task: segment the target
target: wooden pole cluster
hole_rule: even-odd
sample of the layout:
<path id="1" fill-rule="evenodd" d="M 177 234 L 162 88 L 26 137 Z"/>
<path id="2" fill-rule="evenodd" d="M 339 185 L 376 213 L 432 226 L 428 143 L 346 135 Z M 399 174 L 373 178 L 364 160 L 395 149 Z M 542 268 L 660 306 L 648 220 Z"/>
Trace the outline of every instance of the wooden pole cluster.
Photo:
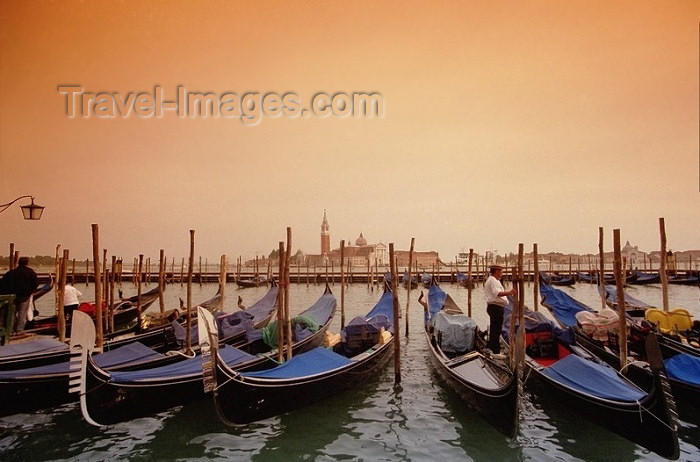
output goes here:
<path id="1" fill-rule="evenodd" d="M 620 368 L 626 367 L 627 361 L 627 332 L 626 309 L 624 297 L 624 280 L 622 270 L 622 264 L 620 240 L 620 229 L 613 229 L 614 261 L 614 272 L 616 284 L 618 304 L 619 326 L 619 338 L 618 336 L 619 350 Z"/>
<path id="2" fill-rule="evenodd" d="M 401 382 L 400 345 L 400 337 L 397 329 L 399 317 L 399 304 L 396 286 L 397 276 L 395 255 L 394 252 L 394 243 L 390 243 L 389 245 L 391 281 L 391 286 L 393 303 L 394 337 L 394 352 L 395 380 L 395 384 L 399 384 Z"/>

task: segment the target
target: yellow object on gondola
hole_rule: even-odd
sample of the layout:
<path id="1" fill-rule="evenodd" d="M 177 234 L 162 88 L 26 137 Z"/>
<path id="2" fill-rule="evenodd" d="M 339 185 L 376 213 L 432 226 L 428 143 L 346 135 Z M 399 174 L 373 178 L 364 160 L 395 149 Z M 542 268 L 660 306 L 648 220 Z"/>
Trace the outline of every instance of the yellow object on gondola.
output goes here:
<path id="1" fill-rule="evenodd" d="M 692 328 L 693 321 L 692 316 L 687 309 L 679 308 L 667 312 L 654 308 L 645 310 L 645 319 L 650 322 L 655 324 L 664 332 L 684 331 Z"/>

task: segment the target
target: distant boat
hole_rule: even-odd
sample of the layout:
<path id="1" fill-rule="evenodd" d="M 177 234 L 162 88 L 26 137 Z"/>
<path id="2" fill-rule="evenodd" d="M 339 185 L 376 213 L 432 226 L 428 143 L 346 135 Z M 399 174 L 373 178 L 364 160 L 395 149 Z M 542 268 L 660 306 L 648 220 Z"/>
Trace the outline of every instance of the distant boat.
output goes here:
<path id="1" fill-rule="evenodd" d="M 660 283 L 660 276 L 657 272 L 656 274 L 650 273 L 646 273 L 635 271 L 631 274 L 634 278 L 628 278 L 628 283 L 636 285 L 640 285 Z"/>
<path id="2" fill-rule="evenodd" d="M 541 271 L 539 273 L 540 281 L 544 284 L 563 286 L 567 286 L 574 285 L 575 281 L 573 278 L 564 276 L 554 273 L 549 273 Z"/>
<path id="3" fill-rule="evenodd" d="M 267 285 L 267 277 L 262 275 L 258 275 L 248 279 L 240 279 L 236 281 L 239 288 L 257 287 L 263 285 Z"/>

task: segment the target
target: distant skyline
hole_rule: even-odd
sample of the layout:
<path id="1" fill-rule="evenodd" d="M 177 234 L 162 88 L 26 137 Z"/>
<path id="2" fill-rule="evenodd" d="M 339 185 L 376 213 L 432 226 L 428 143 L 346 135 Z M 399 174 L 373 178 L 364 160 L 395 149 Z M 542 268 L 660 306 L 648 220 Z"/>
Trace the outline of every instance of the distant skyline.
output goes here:
<path id="1" fill-rule="evenodd" d="M 48 0 L 6 0 L 0 7 L 0 156 L 0 204 L 29 193 L 47 209 L 39 222 L 22 221 L 18 203 L 0 214 L 0 254 L 8 254 L 10 241 L 24 255 L 53 255 L 58 243 L 78 259 L 91 258 L 91 223 L 100 224 L 100 247 L 128 260 L 141 253 L 155 259 L 162 248 L 170 259 L 188 256 L 190 228 L 196 231 L 196 255 L 215 262 L 224 253 L 232 260 L 270 254 L 293 228 L 292 249 L 317 254 L 323 209 L 327 210 L 332 248 L 362 233 L 369 242 L 393 243 L 406 250 L 414 236 L 417 250 L 436 250 L 445 261 L 462 251 L 515 253 L 521 241 L 528 252 L 536 242 L 541 252 L 597 253 L 598 227 L 605 228 L 605 251 L 612 250 L 612 229 L 647 253 L 660 249 L 658 217 L 665 217 L 669 250 L 700 249 L 700 84 L 699 1 L 557 1 L 335 2 L 293 1 L 272 4 L 213 0 L 205 7 L 190 1 L 55 2 Z M 380 112 L 369 115 L 345 110 L 356 96 Z"/>

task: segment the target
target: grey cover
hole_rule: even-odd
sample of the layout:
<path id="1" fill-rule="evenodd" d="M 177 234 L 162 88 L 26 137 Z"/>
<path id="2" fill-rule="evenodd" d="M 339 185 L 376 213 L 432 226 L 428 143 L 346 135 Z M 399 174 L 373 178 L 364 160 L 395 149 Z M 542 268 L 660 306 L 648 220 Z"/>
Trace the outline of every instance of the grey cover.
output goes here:
<path id="1" fill-rule="evenodd" d="M 476 322 L 464 314 L 448 314 L 441 310 L 432 317 L 432 322 L 436 336 L 439 331 L 441 334 L 441 342 L 440 346 L 443 351 L 452 352 L 463 352 L 471 350 L 474 348 L 476 329 Z"/>

